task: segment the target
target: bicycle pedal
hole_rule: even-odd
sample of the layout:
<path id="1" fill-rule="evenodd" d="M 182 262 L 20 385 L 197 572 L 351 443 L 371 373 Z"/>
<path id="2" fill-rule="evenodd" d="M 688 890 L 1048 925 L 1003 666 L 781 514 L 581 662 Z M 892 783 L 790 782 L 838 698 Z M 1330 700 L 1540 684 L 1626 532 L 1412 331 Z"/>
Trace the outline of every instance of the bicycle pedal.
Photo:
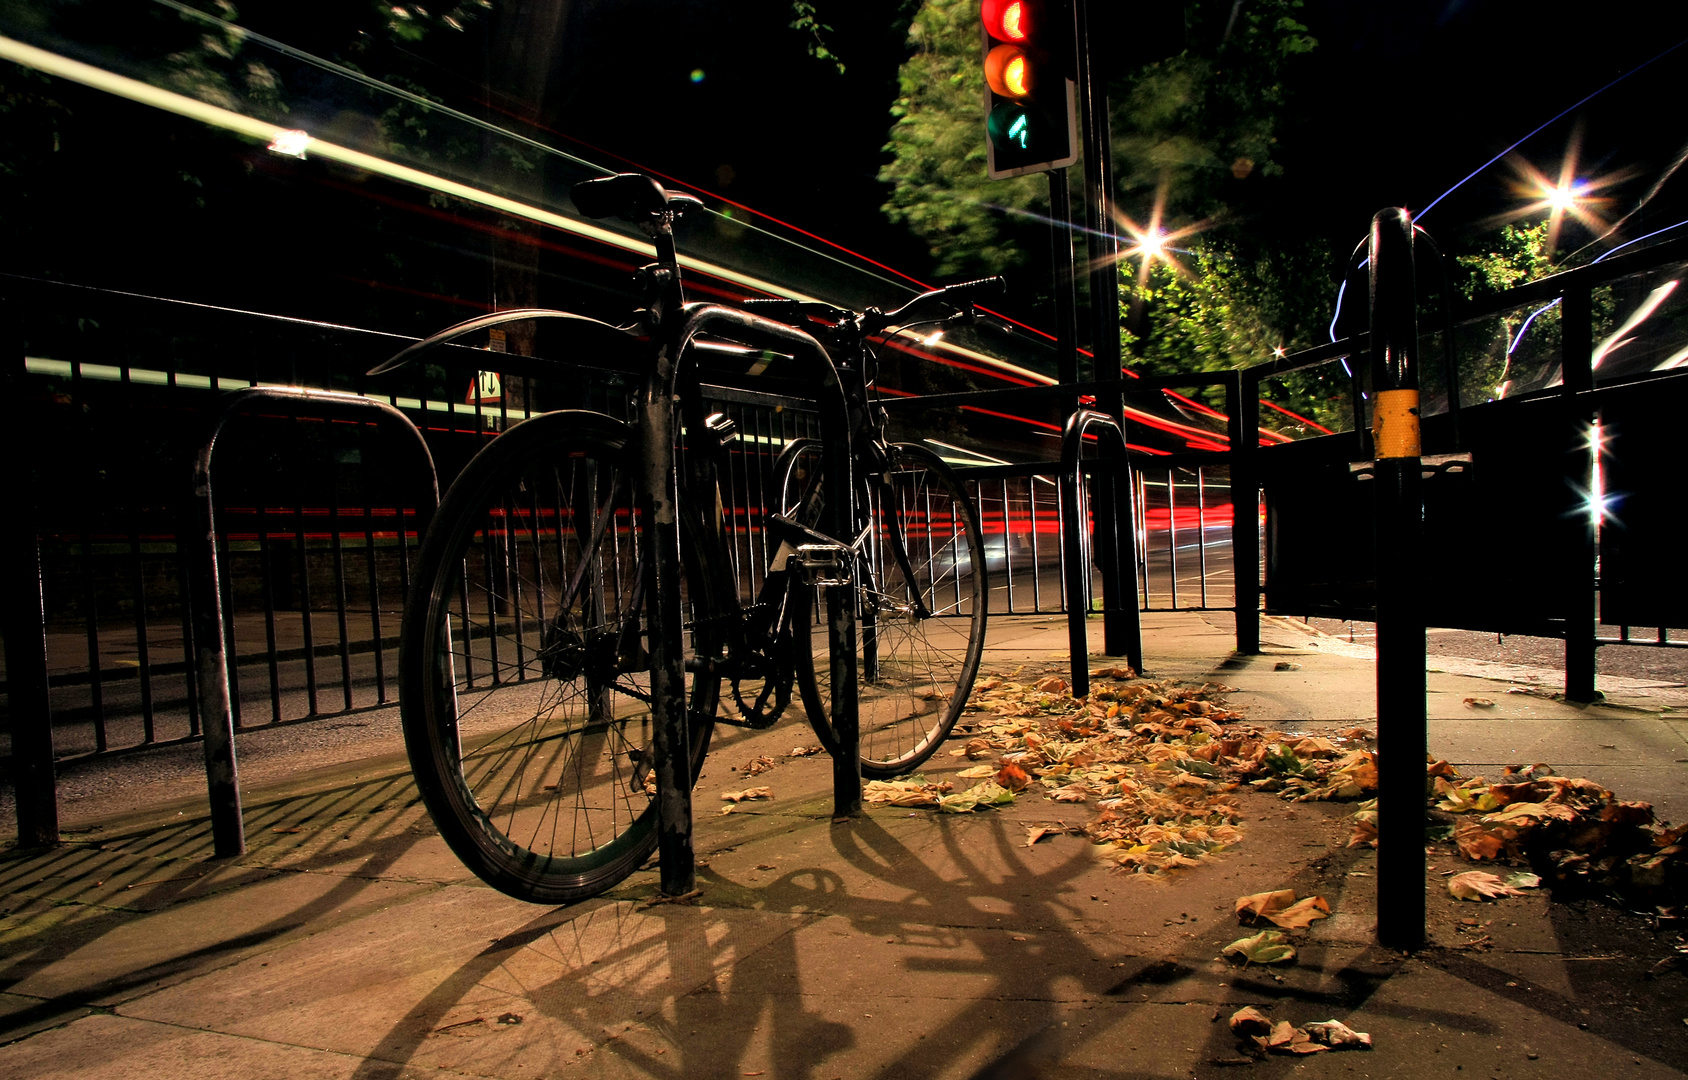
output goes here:
<path id="1" fill-rule="evenodd" d="M 820 586 L 835 586 L 848 585 L 851 580 L 850 569 L 854 556 L 854 551 L 850 546 L 833 543 L 811 543 L 798 546 L 787 566 L 794 565 L 805 583 Z"/>

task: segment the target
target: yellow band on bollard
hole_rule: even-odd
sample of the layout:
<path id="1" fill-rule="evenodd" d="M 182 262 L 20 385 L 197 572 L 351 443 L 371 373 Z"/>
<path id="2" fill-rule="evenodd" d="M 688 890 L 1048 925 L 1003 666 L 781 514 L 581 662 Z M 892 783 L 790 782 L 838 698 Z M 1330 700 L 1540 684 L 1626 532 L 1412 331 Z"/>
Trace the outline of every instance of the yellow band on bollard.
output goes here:
<path id="1" fill-rule="evenodd" d="M 1374 410 L 1373 432 L 1376 458 L 1392 458 L 1417 457 L 1422 453 L 1419 416 L 1419 392 L 1415 389 L 1398 389 L 1377 392 Z"/>

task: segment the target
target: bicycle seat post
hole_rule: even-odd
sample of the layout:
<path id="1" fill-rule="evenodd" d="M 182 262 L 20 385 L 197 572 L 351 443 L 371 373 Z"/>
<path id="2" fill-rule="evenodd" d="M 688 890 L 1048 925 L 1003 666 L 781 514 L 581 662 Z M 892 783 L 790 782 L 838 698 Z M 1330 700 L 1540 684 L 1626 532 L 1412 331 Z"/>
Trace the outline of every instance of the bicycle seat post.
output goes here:
<path id="1" fill-rule="evenodd" d="M 674 388 L 680 345 L 676 328 L 684 302 L 673 221 L 698 201 L 686 196 L 669 195 L 647 178 L 617 179 L 622 191 L 609 191 L 621 201 L 604 203 L 635 219 L 654 245 L 657 261 L 643 269 L 647 304 L 642 320 L 657 346 L 636 403 L 641 451 L 637 501 L 651 549 L 645 586 L 650 642 L 653 761 L 657 787 L 657 826 L 661 892 L 670 896 L 688 895 L 696 888 L 689 719 L 682 644 L 681 563 L 679 528 L 679 487 L 675 447 L 679 428 Z M 581 202 L 581 185 L 574 190 L 577 204 Z"/>

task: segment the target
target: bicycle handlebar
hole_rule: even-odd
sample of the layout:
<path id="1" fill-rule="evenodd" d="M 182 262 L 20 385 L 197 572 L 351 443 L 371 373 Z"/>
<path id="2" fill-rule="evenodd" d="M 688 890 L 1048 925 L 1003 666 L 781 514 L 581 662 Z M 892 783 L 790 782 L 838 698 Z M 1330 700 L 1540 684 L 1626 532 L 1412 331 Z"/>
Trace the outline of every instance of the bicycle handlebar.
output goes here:
<path id="1" fill-rule="evenodd" d="M 899 308 L 887 313 L 871 307 L 860 312 L 817 301 L 802 301 L 784 298 L 752 299 L 743 302 L 744 308 L 774 317 L 815 317 L 843 322 L 861 316 L 863 333 L 870 334 L 910 321 L 910 316 L 920 308 L 940 302 L 965 311 L 976 299 L 1002 295 L 1006 290 L 1006 281 L 1001 275 L 959 283 L 928 291 L 913 298 Z"/>

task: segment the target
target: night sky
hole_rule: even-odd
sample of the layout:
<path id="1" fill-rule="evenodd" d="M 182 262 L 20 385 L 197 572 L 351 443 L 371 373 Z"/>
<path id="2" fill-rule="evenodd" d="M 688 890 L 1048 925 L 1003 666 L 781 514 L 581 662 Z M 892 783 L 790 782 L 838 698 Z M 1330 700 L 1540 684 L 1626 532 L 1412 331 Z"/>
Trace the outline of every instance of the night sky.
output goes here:
<path id="1" fill-rule="evenodd" d="M 1321 45 L 1295 68 L 1294 107 L 1282 126 L 1283 208 L 1317 236 L 1360 236 L 1373 211 L 1389 204 L 1420 210 L 1542 124 L 1517 152 L 1537 169 L 1554 176 L 1575 131 L 1580 135 L 1580 175 L 1628 175 L 1606 191 L 1615 214 L 1633 205 L 1688 142 L 1688 126 L 1678 106 L 1688 47 L 1659 56 L 1688 38 L 1688 5 L 1626 0 L 1591 5 L 1555 0 L 1307 0 L 1303 19 Z M 896 261 L 920 262 L 920 246 L 886 225 L 878 210 L 885 191 L 877 181 L 910 5 L 908 0 L 818 4 L 819 15 L 833 26 L 827 42 L 847 64 L 844 76 L 806 55 L 784 0 L 722 4 L 682 0 L 566 0 L 540 110 L 555 128 L 591 145 Z M 1105 5 L 1104 59 L 1122 68 L 1174 53 L 1186 45 L 1175 7 L 1144 14 L 1136 4 Z M 1514 169 L 1497 162 L 1434 208 L 1424 224 L 1456 245 L 1517 201 Z M 1645 216 L 1657 224 L 1688 203 L 1668 185 Z M 1592 93 L 1595 99 L 1554 122 L 1552 118 Z"/>

